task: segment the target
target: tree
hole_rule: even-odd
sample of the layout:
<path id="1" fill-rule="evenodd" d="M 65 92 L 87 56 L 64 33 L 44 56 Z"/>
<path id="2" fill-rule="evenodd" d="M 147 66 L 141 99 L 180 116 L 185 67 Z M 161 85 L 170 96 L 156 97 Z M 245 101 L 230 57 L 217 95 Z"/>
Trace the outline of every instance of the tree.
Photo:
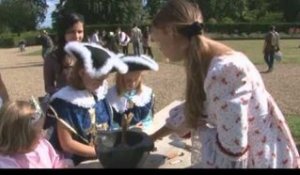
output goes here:
<path id="1" fill-rule="evenodd" d="M 163 4 L 167 2 L 167 0 L 148 0 L 146 4 L 146 9 L 148 12 L 150 17 L 151 17 L 155 16 L 158 11 L 162 6 Z"/>
<path id="2" fill-rule="evenodd" d="M 34 0 L 1 0 L 0 3 L 0 19 L 3 27 L 9 28 L 12 32 L 20 32 L 30 30 L 35 30 L 38 24 L 38 23 L 42 22 L 45 18 L 45 14 L 48 6 L 47 5 L 46 0 L 38 0 L 40 1 Z"/>
<path id="3" fill-rule="evenodd" d="M 278 7 L 282 7 L 282 10 L 284 14 L 284 16 L 286 20 L 286 21 L 291 22 L 296 22 L 298 21 L 299 23 L 300 17 L 300 0 L 290 0 L 286 1 L 284 0 L 280 0 L 280 6 Z"/>
<path id="4" fill-rule="evenodd" d="M 204 17 L 207 20 L 211 18 L 213 18 L 220 22 L 224 19 L 231 19 L 235 21 L 244 21 L 244 19 L 248 11 L 248 0 L 221 0 L 223 1 L 217 0 L 209 0 L 211 1 L 203 0 L 194 0 L 194 2 L 198 3 L 200 7 Z"/>
<path id="5" fill-rule="evenodd" d="M 57 14 L 63 11 L 75 11 L 83 15 L 85 19 L 86 24 L 130 24 L 136 22 L 140 22 L 147 15 L 143 9 L 142 0 L 119 1 L 121 0 L 87 0 L 83 1 L 73 0 L 61 0 L 57 7 L 60 9 L 57 12 L 53 14 L 53 17 L 56 18 Z"/>

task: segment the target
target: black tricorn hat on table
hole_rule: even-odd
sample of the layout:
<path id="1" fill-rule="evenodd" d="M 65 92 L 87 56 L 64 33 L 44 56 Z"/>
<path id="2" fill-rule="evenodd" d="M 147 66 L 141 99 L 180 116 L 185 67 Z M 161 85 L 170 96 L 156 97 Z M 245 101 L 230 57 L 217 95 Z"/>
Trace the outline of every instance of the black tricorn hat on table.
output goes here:
<path id="1" fill-rule="evenodd" d="M 120 58 L 121 55 L 118 55 L 107 49 L 106 49 L 99 45 L 95 44 L 76 42 L 78 41 L 71 41 L 73 42 L 68 42 L 64 48 L 66 52 L 70 55 L 74 56 L 75 58 L 83 60 L 84 68 L 89 75 L 93 78 L 97 78 L 101 76 L 106 75 L 112 72 L 116 71 L 122 74 L 123 74 L 127 73 L 128 69 L 128 67 Z"/>
<path id="2" fill-rule="evenodd" d="M 127 64 L 129 70 L 127 71 L 142 71 L 147 70 L 158 71 L 159 69 L 159 67 L 157 63 L 150 57 L 146 55 L 139 55 L 141 56 L 133 55 L 125 55 L 127 56 L 122 56 L 121 59 L 125 64 Z"/>

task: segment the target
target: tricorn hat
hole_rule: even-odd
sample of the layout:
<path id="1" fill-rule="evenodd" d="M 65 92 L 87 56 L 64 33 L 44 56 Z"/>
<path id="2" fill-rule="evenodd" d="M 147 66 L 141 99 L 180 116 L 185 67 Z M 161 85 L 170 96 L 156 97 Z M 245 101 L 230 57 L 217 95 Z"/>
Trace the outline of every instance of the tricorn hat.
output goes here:
<path id="1" fill-rule="evenodd" d="M 128 71 L 136 71 L 149 70 L 158 71 L 159 69 L 159 67 L 157 63 L 150 57 L 146 55 L 139 55 L 141 56 L 133 55 L 125 55 L 127 56 L 122 56 L 121 59 L 124 63 L 128 65 Z"/>
<path id="2" fill-rule="evenodd" d="M 96 78 L 110 73 L 114 71 L 118 71 L 119 73 L 123 74 L 127 73 L 128 69 L 128 66 L 121 60 L 120 59 L 120 55 L 118 55 L 106 49 L 99 45 L 92 43 L 83 43 L 75 41 L 71 41 L 73 42 L 68 42 L 64 48 L 67 53 L 73 56 L 78 59 L 82 59 L 84 66 L 84 68 L 89 75 L 94 78 Z"/>

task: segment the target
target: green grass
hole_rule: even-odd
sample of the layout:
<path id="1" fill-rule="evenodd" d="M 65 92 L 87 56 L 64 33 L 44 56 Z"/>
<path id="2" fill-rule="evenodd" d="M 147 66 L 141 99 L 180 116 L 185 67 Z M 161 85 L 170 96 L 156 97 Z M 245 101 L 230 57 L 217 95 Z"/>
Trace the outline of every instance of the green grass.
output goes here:
<path id="1" fill-rule="evenodd" d="M 300 116 L 298 115 L 290 115 L 286 117 L 289 127 L 292 133 L 293 137 L 298 144 L 300 144 Z"/>
<path id="2" fill-rule="evenodd" d="M 220 41 L 230 46 L 235 49 L 244 53 L 251 59 L 253 63 L 258 64 L 265 64 L 262 51 L 263 49 L 263 40 L 239 40 L 241 41 L 235 40 L 228 41 L 224 40 L 226 41 Z M 283 55 L 282 63 L 289 63 L 300 64 L 300 48 L 297 47 L 300 45 L 300 41 L 298 40 L 281 40 L 280 43 L 281 53 L 282 51 Z"/>
<path id="3" fill-rule="evenodd" d="M 263 40 L 223 40 L 219 42 L 221 42 L 233 48 L 238 51 L 245 53 L 254 64 L 265 64 L 262 51 L 263 49 Z M 283 53 L 283 58 L 282 63 L 287 63 L 300 64 L 300 48 L 297 47 L 300 45 L 300 40 L 281 40 L 280 43 L 281 52 Z M 153 52 L 154 56 L 160 61 L 164 60 L 165 58 L 158 48 L 158 46 L 154 43 L 152 44 Z"/>

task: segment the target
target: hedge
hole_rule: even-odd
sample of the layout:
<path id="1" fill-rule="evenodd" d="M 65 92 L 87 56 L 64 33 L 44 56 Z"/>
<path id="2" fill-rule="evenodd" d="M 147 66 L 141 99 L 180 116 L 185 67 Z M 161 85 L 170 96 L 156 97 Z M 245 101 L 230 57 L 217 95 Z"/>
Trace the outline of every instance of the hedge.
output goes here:
<path id="1" fill-rule="evenodd" d="M 4 33 L 0 35 L 0 47 L 2 48 L 6 48 L 17 47 L 19 43 L 21 40 L 25 40 L 27 46 L 38 45 L 40 44 L 39 40 L 37 36 L 38 36 L 39 32 L 35 31 L 31 31 L 33 32 L 25 32 L 21 34 L 9 33 Z"/>

